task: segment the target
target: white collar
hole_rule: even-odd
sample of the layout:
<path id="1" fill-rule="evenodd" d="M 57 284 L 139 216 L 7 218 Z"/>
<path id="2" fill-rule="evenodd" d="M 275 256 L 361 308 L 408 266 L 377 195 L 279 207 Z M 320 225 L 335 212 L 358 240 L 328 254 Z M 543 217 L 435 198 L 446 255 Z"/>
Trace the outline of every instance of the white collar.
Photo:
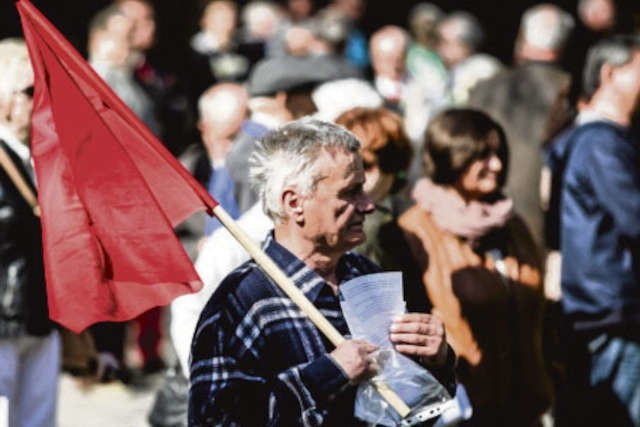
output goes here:
<path id="1" fill-rule="evenodd" d="M 624 127 L 624 126 L 608 118 L 602 114 L 593 110 L 587 108 L 582 111 L 576 116 L 575 121 L 576 125 L 582 125 L 593 122 L 600 121 L 610 123 L 618 127 Z"/>
<path id="2" fill-rule="evenodd" d="M 4 141 L 10 148 L 13 152 L 19 156 L 24 163 L 28 163 L 30 160 L 30 151 L 29 147 L 21 142 L 14 134 L 10 129 L 0 124 L 0 139 Z"/>

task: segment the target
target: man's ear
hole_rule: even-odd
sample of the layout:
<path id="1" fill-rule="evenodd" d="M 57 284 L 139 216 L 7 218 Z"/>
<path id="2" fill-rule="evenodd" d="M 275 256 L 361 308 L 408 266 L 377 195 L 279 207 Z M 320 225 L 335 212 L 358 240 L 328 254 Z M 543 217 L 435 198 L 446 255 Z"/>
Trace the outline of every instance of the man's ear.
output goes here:
<path id="1" fill-rule="evenodd" d="M 600 71 L 600 85 L 611 80 L 613 74 L 615 69 L 616 68 L 611 65 L 606 63 L 601 66 Z"/>
<path id="2" fill-rule="evenodd" d="M 283 192 L 281 198 L 282 203 L 287 217 L 298 223 L 304 222 L 304 217 L 303 198 L 298 192 L 295 188 L 287 187 Z"/>

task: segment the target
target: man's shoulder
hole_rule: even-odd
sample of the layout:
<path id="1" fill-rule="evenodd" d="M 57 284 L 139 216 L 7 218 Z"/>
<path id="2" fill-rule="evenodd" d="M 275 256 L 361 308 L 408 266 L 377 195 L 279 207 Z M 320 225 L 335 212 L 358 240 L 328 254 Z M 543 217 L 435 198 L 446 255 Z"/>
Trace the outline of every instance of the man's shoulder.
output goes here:
<path id="1" fill-rule="evenodd" d="M 277 288 L 266 276 L 253 260 L 249 260 L 238 267 L 226 276 L 223 280 L 220 285 L 212 295 L 206 305 L 203 313 L 208 312 L 210 316 L 217 312 L 224 311 L 231 311 L 238 315 L 245 313 L 258 301 L 268 298 L 281 295 Z"/>
<path id="2" fill-rule="evenodd" d="M 619 150 L 620 146 L 630 146 L 632 140 L 627 129 L 615 124 L 605 121 L 594 121 L 577 126 L 572 134 L 572 144 L 576 153 L 578 153 L 578 157 L 596 152 L 610 152 L 615 155 Z"/>

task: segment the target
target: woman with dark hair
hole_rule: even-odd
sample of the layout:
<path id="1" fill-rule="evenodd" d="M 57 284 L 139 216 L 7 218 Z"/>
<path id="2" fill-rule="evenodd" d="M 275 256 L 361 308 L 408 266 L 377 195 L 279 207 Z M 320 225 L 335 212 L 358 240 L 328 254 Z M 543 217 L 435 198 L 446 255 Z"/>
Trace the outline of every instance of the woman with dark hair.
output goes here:
<path id="1" fill-rule="evenodd" d="M 469 109 L 452 109 L 441 113 L 432 119 L 425 133 L 424 152 L 425 169 L 430 179 L 424 178 L 417 183 L 413 193 L 417 203 L 399 218 L 400 226 L 422 271 L 422 283 L 434 311 L 444 322 L 448 340 L 459 358 L 457 369 L 458 380 L 467 388 L 474 407 L 474 416 L 468 425 L 481 426 L 530 426 L 538 424 L 541 416 L 550 404 L 550 387 L 544 368 L 542 350 L 543 293 L 541 279 L 541 266 L 537 247 L 524 223 L 512 210 L 512 202 L 503 196 L 501 190 L 506 178 L 508 155 L 507 141 L 501 126 L 482 112 Z"/>

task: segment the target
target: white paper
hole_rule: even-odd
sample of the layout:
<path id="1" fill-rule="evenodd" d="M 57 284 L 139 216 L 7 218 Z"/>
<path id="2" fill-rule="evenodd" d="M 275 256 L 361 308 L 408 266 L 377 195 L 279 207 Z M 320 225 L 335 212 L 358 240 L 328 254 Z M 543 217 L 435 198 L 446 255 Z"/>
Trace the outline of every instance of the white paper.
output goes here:
<path id="1" fill-rule="evenodd" d="M 367 340 L 381 348 L 391 346 L 389 339 L 389 328 L 394 317 L 405 312 L 405 303 L 403 298 L 402 277 L 401 272 L 386 272 L 360 276 L 340 285 L 341 307 L 352 336 L 354 338 Z"/>
<path id="2" fill-rule="evenodd" d="M 419 407 L 425 404 L 440 403 L 450 397 L 446 390 L 429 372 L 407 357 L 402 355 L 395 350 L 389 338 L 389 329 L 394 317 L 405 313 L 406 309 L 403 295 L 402 276 L 401 272 L 387 272 L 362 276 L 341 284 L 339 288 L 341 307 L 352 337 L 369 341 L 380 349 L 374 354 L 379 366 L 378 374 L 374 378 L 359 385 L 355 405 L 355 416 L 372 424 L 394 426 L 400 421 L 399 416 L 384 403 L 370 381 L 380 380 L 397 393 L 400 398 L 411 407 Z"/>

